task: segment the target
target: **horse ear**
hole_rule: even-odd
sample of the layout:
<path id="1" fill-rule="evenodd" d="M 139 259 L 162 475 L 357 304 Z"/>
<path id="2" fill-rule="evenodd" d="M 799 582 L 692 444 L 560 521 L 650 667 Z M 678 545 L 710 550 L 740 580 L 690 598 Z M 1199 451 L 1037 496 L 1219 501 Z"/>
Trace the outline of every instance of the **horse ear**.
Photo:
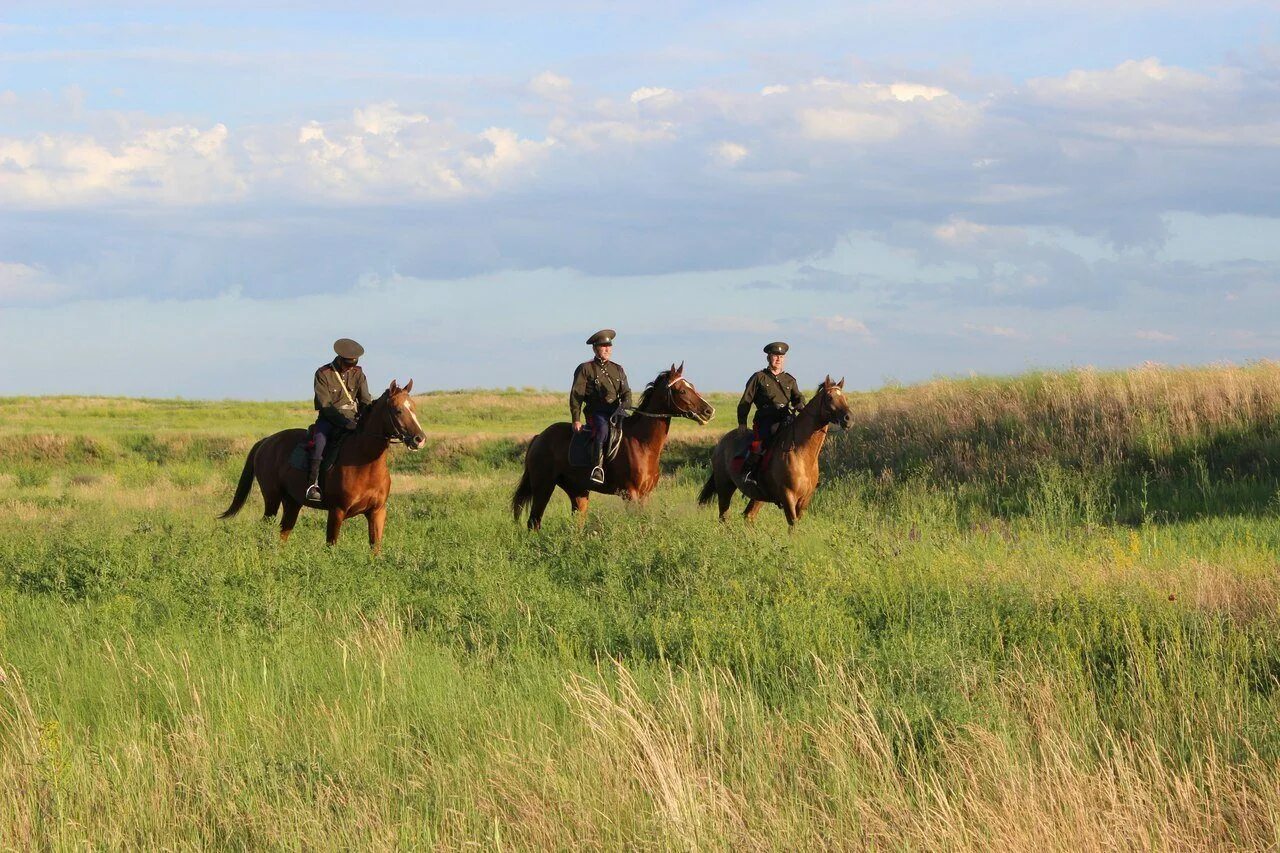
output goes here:
<path id="1" fill-rule="evenodd" d="M 408 383 L 404 386 L 403 391 L 406 393 L 410 393 L 412 389 L 413 385 L 413 379 L 411 378 Z"/>
<path id="2" fill-rule="evenodd" d="M 676 370 L 676 375 L 682 375 L 684 370 L 684 361 L 682 361 Z"/>
<path id="3" fill-rule="evenodd" d="M 390 384 L 389 389 L 389 394 L 394 394 L 398 392 L 397 380 L 393 379 Z"/>
<path id="4" fill-rule="evenodd" d="M 842 376 L 841 380 L 837 383 L 837 387 L 843 389 L 845 384 L 845 377 Z"/>
<path id="5" fill-rule="evenodd" d="M 824 387 L 828 387 L 834 384 L 832 378 L 828 373 L 825 378 L 823 384 Z"/>

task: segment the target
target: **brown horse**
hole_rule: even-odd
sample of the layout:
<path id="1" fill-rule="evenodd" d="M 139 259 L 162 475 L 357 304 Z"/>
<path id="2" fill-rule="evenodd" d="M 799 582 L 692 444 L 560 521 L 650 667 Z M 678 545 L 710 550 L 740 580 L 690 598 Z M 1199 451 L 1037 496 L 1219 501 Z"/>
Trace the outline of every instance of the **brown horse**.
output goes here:
<path id="1" fill-rule="evenodd" d="M 399 440 L 415 452 L 425 444 L 426 437 L 416 415 L 410 394 L 413 384 L 412 380 L 401 389 L 395 381 L 362 415 L 356 430 L 343 441 L 333 466 L 322 479 L 322 501 L 306 501 L 307 473 L 291 466 L 289 460 L 294 448 L 308 436 L 305 429 L 284 430 L 260 440 L 250 449 L 231 505 L 219 518 L 226 519 L 236 514 L 244 504 L 256 477 L 264 499 L 264 519 L 272 519 L 283 504 L 280 531 L 281 542 L 288 539 L 302 506 L 328 510 L 327 541 L 330 546 L 336 544 L 344 519 L 357 515 L 365 515 L 368 524 L 369 544 L 376 554 L 380 549 L 390 485 L 386 457 L 391 441 Z"/>
<path id="2" fill-rule="evenodd" d="M 569 422 L 552 424 L 531 441 L 526 453 L 524 473 L 512 498 L 513 516 L 519 521 L 525 506 L 530 505 L 529 530 L 540 530 L 543 513 L 557 485 L 564 490 L 575 513 L 586 514 L 590 492 L 616 494 L 627 500 L 644 501 L 656 486 L 660 475 L 659 461 L 668 436 L 672 417 L 687 417 L 705 425 L 714 415 L 714 409 L 683 375 L 683 363 L 660 373 L 644 392 L 635 411 L 622 422 L 623 437 L 617 457 L 605 463 L 605 483 L 598 484 L 589 480 L 589 468 L 570 466 L 568 457 L 573 431 Z"/>
<path id="3" fill-rule="evenodd" d="M 743 517 L 752 522 L 764 503 L 772 503 L 781 507 L 792 528 L 808 507 L 819 481 L 819 455 L 831 424 L 838 422 L 845 428 L 852 426 L 852 415 L 843 392 L 844 378 L 837 383 L 827 376 L 815 396 L 800 412 L 792 422 L 782 427 L 775 436 L 767 457 L 757 470 L 755 486 L 744 483 L 740 472 L 735 473 L 730 463 L 736 450 L 748 439 L 748 427 L 739 427 L 724 435 L 713 451 L 711 475 L 698 498 L 699 505 L 709 504 L 714 496 L 719 498 L 719 520 L 725 521 L 734 491 L 739 489 L 750 499 Z"/>

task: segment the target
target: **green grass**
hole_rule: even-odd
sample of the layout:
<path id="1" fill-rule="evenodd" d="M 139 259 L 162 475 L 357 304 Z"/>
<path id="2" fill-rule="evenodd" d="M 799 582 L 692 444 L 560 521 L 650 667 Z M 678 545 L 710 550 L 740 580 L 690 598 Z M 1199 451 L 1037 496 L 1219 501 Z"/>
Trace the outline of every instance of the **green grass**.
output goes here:
<path id="1" fill-rule="evenodd" d="M 394 452 L 395 487 L 383 556 L 369 556 L 361 522 L 326 549 L 321 516 L 307 512 L 285 548 L 251 504 L 237 520 L 218 522 L 252 438 L 305 418 L 306 407 L 239 403 L 219 422 L 213 404 L 92 400 L 59 427 L 51 400 L 6 400 L 0 486 L 0 846 L 424 847 L 771 848 L 1263 847 L 1280 842 L 1280 696 L 1278 472 L 1269 449 L 1277 409 L 1254 405 L 1247 419 L 1209 402 L 1210 390 L 1241 378 L 1170 372 L 1165 387 L 1197 389 L 1199 403 L 1181 410 L 1156 395 L 1138 400 L 1151 411 L 1198 411 L 1202 420 L 1173 418 L 1157 454 L 1088 455 L 1126 434 L 1135 448 L 1156 446 L 1122 412 L 1092 419 L 1108 440 L 1075 426 L 1070 443 L 1040 445 L 1035 458 L 991 451 L 981 407 L 1004 417 L 1003 436 L 1052 438 L 1044 395 L 1107 407 L 1096 379 L 1046 376 L 883 391 L 857 398 L 858 426 L 823 456 L 830 476 L 795 536 L 772 510 L 751 530 L 695 506 L 707 446 L 731 418 L 684 432 L 647 507 L 597 497 L 581 527 L 558 496 L 541 535 L 528 535 L 507 511 L 523 435 L 560 416 L 558 398 L 516 392 L 428 395 L 421 406 L 436 435 L 429 453 Z M 1125 495 L 1146 473 L 1145 512 L 1134 513 Z M 1151 467 L 1184 451 L 1199 462 Z M 1201 428 L 1210 414 L 1236 431 Z M 1237 460 L 1260 445 L 1247 472 Z"/>

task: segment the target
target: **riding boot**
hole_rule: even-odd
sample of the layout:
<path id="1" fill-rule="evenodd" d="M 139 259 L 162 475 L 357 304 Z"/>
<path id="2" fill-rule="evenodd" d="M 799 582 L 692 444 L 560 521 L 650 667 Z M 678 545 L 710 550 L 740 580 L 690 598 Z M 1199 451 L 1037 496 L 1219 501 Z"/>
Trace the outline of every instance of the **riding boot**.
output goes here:
<path id="1" fill-rule="evenodd" d="M 308 480 L 310 484 L 306 492 L 306 498 L 309 500 L 318 501 L 322 499 L 322 494 L 319 485 L 319 472 L 321 463 L 321 459 L 311 459 L 310 463 Z"/>
<path id="2" fill-rule="evenodd" d="M 759 452 L 753 451 L 748 453 L 743 464 L 743 483 L 753 486 L 758 486 L 756 469 L 760 461 L 763 454 Z"/>

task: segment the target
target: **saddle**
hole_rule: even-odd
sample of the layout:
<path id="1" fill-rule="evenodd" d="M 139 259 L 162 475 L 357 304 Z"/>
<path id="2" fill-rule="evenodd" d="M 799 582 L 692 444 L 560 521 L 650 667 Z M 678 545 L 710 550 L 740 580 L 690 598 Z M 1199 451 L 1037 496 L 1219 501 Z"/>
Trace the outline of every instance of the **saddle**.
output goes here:
<path id="1" fill-rule="evenodd" d="M 321 460 L 320 476 L 322 480 L 336 462 L 340 450 L 348 436 L 353 434 L 349 431 L 343 430 L 330 437 L 326 445 L 324 454 Z M 314 438 L 310 427 L 307 432 L 307 437 L 296 445 L 290 454 L 289 461 L 290 467 L 304 472 L 309 471 L 310 452 L 314 445 Z"/>
<path id="2" fill-rule="evenodd" d="M 763 435 L 759 432 L 758 427 L 754 426 L 741 438 L 734 454 L 730 461 L 730 466 L 734 473 L 741 472 L 747 457 L 752 451 L 763 453 L 756 470 L 766 470 L 773 456 L 777 437 L 785 427 L 793 421 L 795 417 L 790 417 L 785 420 L 776 424 L 771 434 Z"/>
<path id="3" fill-rule="evenodd" d="M 596 460 L 593 451 L 595 437 L 593 429 L 585 427 L 572 434 L 568 455 L 570 466 L 590 468 L 595 466 Z M 623 435 L 620 415 L 609 419 L 604 453 L 605 461 L 611 461 L 618 455 Z"/>

